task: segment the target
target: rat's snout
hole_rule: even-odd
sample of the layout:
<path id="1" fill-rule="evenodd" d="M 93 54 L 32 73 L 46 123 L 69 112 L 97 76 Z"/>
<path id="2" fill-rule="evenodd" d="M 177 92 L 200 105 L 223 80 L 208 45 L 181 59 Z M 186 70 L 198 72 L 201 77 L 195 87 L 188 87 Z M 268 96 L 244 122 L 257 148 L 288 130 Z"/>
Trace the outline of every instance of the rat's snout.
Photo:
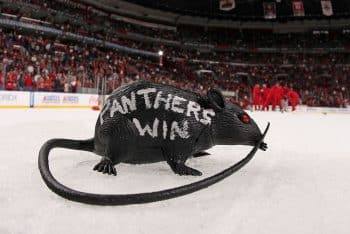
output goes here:
<path id="1" fill-rule="evenodd" d="M 255 146 L 260 140 L 262 136 L 262 135 L 258 128 L 251 128 L 250 131 L 247 132 L 247 135 L 244 143 L 242 144 L 246 145 Z"/>
<path id="2" fill-rule="evenodd" d="M 267 144 L 263 142 L 259 143 L 260 141 L 262 139 L 263 135 L 259 128 L 253 119 L 249 119 L 249 122 L 245 122 L 244 119 L 246 119 L 248 115 L 244 113 L 241 117 L 240 115 L 239 117 L 244 124 L 240 126 L 240 130 L 241 136 L 240 141 L 242 142 L 238 143 L 244 145 L 256 146 L 256 144 L 260 144 L 259 147 L 260 149 L 265 150 L 267 149 Z"/>
<path id="3" fill-rule="evenodd" d="M 259 148 L 263 150 L 268 146 L 264 143 L 260 143 L 263 135 L 259 128 L 253 119 L 243 110 L 239 107 L 232 105 L 228 105 L 227 109 L 217 114 L 213 123 L 212 129 L 213 139 L 215 144 L 224 145 L 246 145 L 255 146 L 258 144 L 260 144 Z"/>
<path id="4" fill-rule="evenodd" d="M 244 123 L 241 127 L 242 135 L 245 140 L 249 142 L 249 145 L 255 146 L 258 141 L 260 141 L 262 134 L 259 128 L 253 119 L 251 119 L 246 113 L 242 113 L 244 114 L 238 116 L 240 120 Z M 247 118 L 249 118 L 249 120 L 248 122 L 242 121 Z"/>

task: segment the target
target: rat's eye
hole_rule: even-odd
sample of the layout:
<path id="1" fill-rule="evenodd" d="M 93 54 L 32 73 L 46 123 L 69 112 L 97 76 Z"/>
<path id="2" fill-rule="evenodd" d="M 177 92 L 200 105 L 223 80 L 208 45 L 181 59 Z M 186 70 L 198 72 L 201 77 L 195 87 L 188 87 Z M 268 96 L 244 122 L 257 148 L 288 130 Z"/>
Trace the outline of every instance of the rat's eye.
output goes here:
<path id="1" fill-rule="evenodd" d="M 250 121 L 250 117 L 246 114 L 243 114 L 239 115 L 239 118 L 243 123 L 248 124 Z"/>

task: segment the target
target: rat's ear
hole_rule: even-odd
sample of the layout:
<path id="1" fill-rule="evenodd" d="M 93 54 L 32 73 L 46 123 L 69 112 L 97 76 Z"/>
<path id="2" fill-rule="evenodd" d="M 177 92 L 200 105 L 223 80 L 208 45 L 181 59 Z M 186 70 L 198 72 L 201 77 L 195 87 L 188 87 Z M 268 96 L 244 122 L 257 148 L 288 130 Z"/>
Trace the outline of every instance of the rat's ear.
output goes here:
<path id="1" fill-rule="evenodd" d="M 208 100 L 210 104 L 210 105 L 214 110 L 218 112 L 223 110 L 224 109 L 226 104 L 225 105 L 225 100 L 222 94 L 219 90 L 215 89 L 210 89 L 207 93 Z"/>

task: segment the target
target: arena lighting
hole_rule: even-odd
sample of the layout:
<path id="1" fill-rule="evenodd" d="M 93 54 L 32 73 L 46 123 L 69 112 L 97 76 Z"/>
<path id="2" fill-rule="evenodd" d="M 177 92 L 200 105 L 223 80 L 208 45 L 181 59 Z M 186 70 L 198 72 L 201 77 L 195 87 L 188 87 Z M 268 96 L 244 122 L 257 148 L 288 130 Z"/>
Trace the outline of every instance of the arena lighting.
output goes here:
<path id="1" fill-rule="evenodd" d="M 159 59 L 159 66 L 163 66 L 163 56 L 164 52 L 161 50 L 158 51 Z"/>

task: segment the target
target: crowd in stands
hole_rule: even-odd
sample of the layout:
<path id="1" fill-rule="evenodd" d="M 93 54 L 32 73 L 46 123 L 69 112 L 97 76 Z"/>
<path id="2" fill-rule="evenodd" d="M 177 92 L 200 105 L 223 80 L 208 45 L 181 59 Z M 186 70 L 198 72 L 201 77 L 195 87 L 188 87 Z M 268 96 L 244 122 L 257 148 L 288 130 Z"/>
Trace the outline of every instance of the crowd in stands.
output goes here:
<path id="1" fill-rule="evenodd" d="M 286 60 L 296 62 L 286 65 L 282 62 L 273 63 L 271 54 L 237 54 L 237 62 L 241 57 L 254 58 L 252 63 L 244 63 L 238 64 L 195 62 L 180 58 L 175 61 L 166 58 L 161 65 L 158 59 L 148 58 L 116 51 L 107 51 L 100 48 L 69 42 L 63 42 L 38 36 L 21 35 L 12 31 L 2 31 L 0 35 L 0 88 L 8 90 L 26 90 L 76 92 L 80 87 L 95 88 L 103 84 L 102 80 L 106 81 L 108 93 L 122 84 L 139 79 L 144 79 L 172 85 L 204 94 L 208 88 L 215 87 L 232 93 L 232 101 L 245 105 L 252 101 L 251 94 L 251 88 L 256 83 L 270 87 L 277 82 L 294 89 L 298 92 L 302 103 L 312 106 L 333 106 L 342 107 L 348 104 L 349 100 L 350 74 L 350 66 L 340 63 L 347 56 L 343 54 L 331 54 L 322 56 L 316 55 L 304 55 L 304 59 L 300 58 L 298 54 L 280 55 Z M 276 54 L 276 62 L 280 59 Z"/>
<path id="2" fill-rule="evenodd" d="M 38 24 L 51 27 L 62 30 L 66 32 L 71 32 L 86 36 L 90 36 L 105 40 L 117 40 L 116 33 L 120 34 L 124 34 L 128 32 L 134 32 L 154 38 L 161 38 L 165 39 L 176 40 L 177 35 L 172 27 L 168 29 L 151 27 L 147 27 L 112 18 L 110 14 L 107 14 L 90 6 L 72 1 L 60 1 L 30 0 L 21 0 L 20 2 L 30 4 L 25 6 L 33 6 L 33 10 L 21 13 L 21 7 L 14 8 L 6 5 L 1 8 L 1 13 L 12 14 L 19 16 L 17 19 L 22 21 L 21 17 L 27 17 L 41 20 L 41 22 L 34 22 Z M 50 14 L 38 14 L 38 9 L 40 10 L 51 11 Z M 57 14 L 64 16 L 60 19 L 55 19 L 52 15 Z M 50 23 L 49 26 L 46 22 Z"/>
<path id="3" fill-rule="evenodd" d="M 91 6 L 69 0 L 55 0 L 51 1 L 43 0 L 21 0 L 20 2 L 28 3 L 41 9 L 49 10 L 65 14 L 70 20 L 56 22 L 52 19 L 52 15 L 43 16 L 37 13 L 36 8 L 31 12 L 29 10 L 22 14 L 20 8 L 16 9 L 4 6 L 0 9 L 2 13 L 8 13 L 35 18 L 52 23 L 50 26 L 64 31 L 77 33 L 86 36 L 90 36 L 105 40 L 111 41 L 120 39 L 120 35 L 130 32 L 154 38 L 160 38 L 182 43 L 188 43 L 212 45 L 218 48 L 232 47 L 239 48 L 291 48 L 295 49 L 316 48 L 348 48 L 350 45 L 350 34 L 349 30 L 316 30 L 312 32 L 304 33 L 276 34 L 271 31 L 263 30 L 259 31 L 255 30 L 244 30 L 200 27 L 180 25 L 176 27 L 176 30 L 159 27 L 142 26 L 138 24 L 127 22 L 124 20 L 113 18 L 110 13 L 103 12 Z M 138 47 L 144 48 L 144 44 Z"/>
<path id="4" fill-rule="evenodd" d="M 172 85 L 204 94 L 208 88 L 214 87 L 230 92 L 231 100 L 245 106 L 253 102 L 252 89 L 254 83 L 271 88 L 277 83 L 296 91 L 300 97 L 299 102 L 311 106 L 331 106 L 342 107 L 349 105 L 350 69 L 350 53 L 325 52 L 315 53 L 300 53 L 309 47 L 318 48 L 330 48 L 347 47 L 349 42 L 349 34 L 341 32 L 321 32 L 312 34 L 275 34 L 268 32 L 261 32 L 258 39 L 255 32 L 178 26 L 176 30 L 147 27 L 111 18 L 110 14 L 105 14 L 91 7 L 68 0 L 47 1 L 43 0 L 20 0 L 26 4 L 30 4 L 51 12 L 39 19 L 50 23 L 47 26 L 116 43 L 131 48 L 135 48 L 153 52 L 164 51 L 161 64 L 158 58 L 152 58 L 113 50 L 109 51 L 101 47 L 87 45 L 81 42 L 68 41 L 63 38 L 48 37 L 43 35 L 26 35 L 22 32 L 3 29 L 0 34 L 0 89 L 67 92 L 78 92 L 82 87 L 101 89 L 105 84 L 108 92 L 131 80 L 144 79 Z M 176 47 L 137 39 L 132 40 L 117 36 L 130 32 L 155 38 L 159 38 L 181 42 Z M 224 48 L 228 45 L 237 48 L 248 48 L 248 51 L 221 51 L 204 48 L 196 49 L 184 46 L 187 42 L 214 45 L 218 48 Z M 34 10 L 20 15 L 20 10 L 5 6 L 0 9 L 2 13 L 18 15 L 17 21 L 24 17 L 38 17 Z M 255 52 L 256 47 L 278 47 L 298 49 L 301 51 L 292 53 L 268 52 Z M 57 21 L 51 19 L 51 14 L 63 14 L 73 20 Z"/>

